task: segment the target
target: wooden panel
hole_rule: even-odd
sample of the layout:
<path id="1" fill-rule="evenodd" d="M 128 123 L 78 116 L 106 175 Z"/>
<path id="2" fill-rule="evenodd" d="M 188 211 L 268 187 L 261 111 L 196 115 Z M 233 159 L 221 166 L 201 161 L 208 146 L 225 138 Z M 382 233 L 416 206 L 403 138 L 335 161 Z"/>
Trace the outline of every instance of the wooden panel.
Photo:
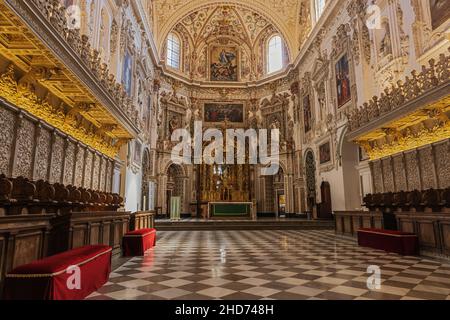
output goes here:
<path id="1" fill-rule="evenodd" d="M 417 234 L 422 245 L 425 246 L 435 248 L 437 247 L 438 243 L 436 236 L 433 222 L 425 221 L 418 221 L 417 224 Z"/>
<path id="2" fill-rule="evenodd" d="M 99 244 L 100 242 L 100 224 L 96 223 L 98 224 L 92 224 L 90 227 L 90 240 L 89 244 L 94 245 Z"/>
<path id="3" fill-rule="evenodd" d="M 345 216 L 347 217 L 344 217 L 344 232 L 345 234 L 349 234 L 353 235 L 352 220 L 353 219 L 349 216 Z"/>
<path id="4" fill-rule="evenodd" d="M 450 255 L 450 222 L 448 221 L 444 222 L 441 222 L 439 225 L 440 229 L 440 233 L 442 241 L 442 250 L 444 254 L 449 255 Z"/>
<path id="5" fill-rule="evenodd" d="M 382 217 L 374 217 L 373 224 L 373 228 L 380 229 L 384 228 L 383 227 L 383 222 Z"/>
<path id="6" fill-rule="evenodd" d="M 412 220 L 406 219 L 400 219 L 399 228 L 401 231 L 414 233 L 415 232 L 414 223 Z"/>
<path id="7" fill-rule="evenodd" d="M 355 236 L 357 234 L 357 230 L 361 228 L 362 227 L 361 218 L 360 216 L 353 216 L 352 219 L 352 225 L 353 229 L 352 232 Z"/>
<path id="8" fill-rule="evenodd" d="M 336 222 L 335 226 L 336 228 L 336 232 L 340 234 L 344 233 L 343 232 L 343 218 L 340 216 L 336 216 L 335 220 Z"/>
<path id="9" fill-rule="evenodd" d="M 15 238 L 14 257 L 12 267 L 14 268 L 21 265 L 29 263 L 41 257 L 41 244 L 43 240 L 43 235 L 39 232 L 35 232 L 30 234 L 19 235 Z"/>
<path id="10" fill-rule="evenodd" d="M 47 233 L 50 227 L 50 223 L 51 215 L 34 215 L 30 216 L 6 216 L 0 217 L 0 290 L 5 274 L 10 271 L 15 267 L 43 257 L 47 254 L 48 242 Z"/>
<path id="11" fill-rule="evenodd" d="M 102 244 L 106 245 L 110 245 L 111 233 L 111 227 L 110 223 L 103 223 L 102 236 Z"/>
<path id="12" fill-rule="evenodd" d="M 72 237 L 72 248 L 69 249 L 72 249 L 84 246 L 86 243 L 85 238 L 86 240 L 87 231 L 87 227 L 82 225 L 80 226 L 78 226 L 74 227 Z"/>
<path id="13" fill-rule="evenodd" d="M 0 235 L 0 284 L 1 284 L 3 275 L 6 274 L 5 267 L 6 269 L 6 261 L 7 257 L 6 253 L 7 245 L 7 240 L 5 236 Z M 1 290 L 1 285 L 0 287 Z"/>
<path id="14" fill-rule="evenodd" d="M 121 233 L 122 225 L 119 223 L 114 223 L 114 234 L 113 243 L 113 247 L 116 247 L 121 245 L 121 237 L 122 231 Z"/>
<path id="15" fill-rule="evenodd" d="M 372 228 L 372 218 L 369 216 L 363 216 L 362 219 L 362 227 L 365 228 Z"/>

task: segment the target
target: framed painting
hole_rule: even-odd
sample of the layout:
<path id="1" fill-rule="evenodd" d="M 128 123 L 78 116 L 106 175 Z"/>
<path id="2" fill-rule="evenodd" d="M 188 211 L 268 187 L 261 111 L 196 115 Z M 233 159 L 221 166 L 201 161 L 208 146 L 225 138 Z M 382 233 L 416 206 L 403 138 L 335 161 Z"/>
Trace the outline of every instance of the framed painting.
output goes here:
<path id="1" fill-rule="evenodd" d="M 139 141 L 135 140 L 134 146 L 133 163 L 138 166 L 141 166 L 142 160 L 142 145 Z"/>
<path id="2" fill-rule="evenodd" d="M 127 51 L 124 58 L 123 68 L 122 83 L 126 92 L 127 92 L 128 96 L 131 96 L 132 90 L 132 83 L 133 67 L 133 63 L 131 55 L 129 51 Z"/>
<path id="3" fill-rule="evenodd" d="M 237 47 L 233 46 L 213 46 L 210 51 L 210 81 L 218 81 L 235 82 L 239 80 L 238 73 L 239 75 L 239 69 L 238 65 L 239 61 L 239 52 Z"/>
<path id="4" fill-rule="evenodd" d="M 437 28 L 446 21 L 450 18 L 450 0 L 429 0 L 430 4 L 431 22 L 433 30 Z"/>
<path id="5" fill-rule="evenodd" d="M 325 164 L 331 161 L 331 152 L 330 143 L 329 141 L 319 146 L 319 154 L 320 164 Z"/>
<path id="6" fill-rule="evenodd" d="M 335 71 L 338 107 L 341 107 L 351 100 L 351 88 L 350 73 L 349 62 L 347 54 L 344 54 L 337 62 L 335 66 Z"/>
<path id="7" fill-rule="evenodd" d="M 312 128 L 312 122 L 311 124 L 312 118 L 311 103 L 310 99 L 310 95 L 306 95 L 303 99 L 303 103 L 304 119 L 304 127 L 305 133 L 308 133 Z"/>
<path id="8" fill-rule="evenodd" d="M 204 108 L 204 121 L 211 123 L 222 122 L 227 121 L 231 123 L 244 123 L 244 104 L 220 103 L 205 103 Z"/>

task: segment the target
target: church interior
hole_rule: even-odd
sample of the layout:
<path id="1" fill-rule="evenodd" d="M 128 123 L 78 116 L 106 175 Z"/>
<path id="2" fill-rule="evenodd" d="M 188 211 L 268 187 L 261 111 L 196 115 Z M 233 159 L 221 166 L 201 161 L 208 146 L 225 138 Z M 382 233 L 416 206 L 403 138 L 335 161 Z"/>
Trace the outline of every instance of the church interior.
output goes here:
<path id="1" fill-rule="evenodd" d="M 450 0 L 109 0 L 0 0 L 0 298 L 13 300 L 450 300 Z"/>

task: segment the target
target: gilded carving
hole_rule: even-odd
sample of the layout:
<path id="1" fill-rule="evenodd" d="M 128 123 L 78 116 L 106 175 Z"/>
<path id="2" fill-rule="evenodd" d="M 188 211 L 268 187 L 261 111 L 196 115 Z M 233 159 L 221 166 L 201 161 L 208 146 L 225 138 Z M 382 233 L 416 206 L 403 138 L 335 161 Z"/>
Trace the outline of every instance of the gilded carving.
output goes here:
<path id="1" fill-rule="evenodd" d="M 394 136 L 388 131 L 379 130 L 366 133 L 358 137 L 355 141 L 365 148 L 368 155 L 373 160 L 450 138 L 450 122 L 446 114 L 449 110 L 450 97 L 446 97 L 436 103 L 418 107 L 413 113 L 399 120 L 403 124 L 399 125 L 394 122 L 384 125 L 391 128 L 402 127 Z M 431 59 L 428 66 L 423 66 L 421 72 L 412 71 L 410 76 L 406 76 L 404 82 L 398 81 L 396 85 L 384 89 L 380 96 L 375 96 L 361 107 L 352 111 L 348 114 L 350 131 L 356 131 L 389 114 L 426 95 L 432 90 L 436 90 L 436 87 L 448 85 L 450 78 L 450 55 L 441 54 L 438 61 Z M 437 114 L 429 114 L 432 109 L 440 110 Z M 405 126 L 405 122 L 410 122 L 410 126 Z M 376 135 L 377 139 L 370 138 Z M 423 121 L 418 124 L 417 120 Z"/>
<path id="2" fill-rule="evenodd" d="M 5 72 L 0 75 L 0 86 L 2 89 L 1 95 L 10 102 L 57 128 L 88 145 L 110 156 L 115 156 L 117 153 L 117 146 L 111 144 L 105 141 L 104 137 L 94 132 L 89 132 L 84 126 L 80 127 L 80 121 L 71 113 L 65 114 L 64 103 L 56 107 L 50 103 L 51 98 L 49 94 L 43 99 L 39 99 L 30 84 L 24 83 L 20 85 L 16 82 L 14 74 L 14 65 L 10 64 Z"/>

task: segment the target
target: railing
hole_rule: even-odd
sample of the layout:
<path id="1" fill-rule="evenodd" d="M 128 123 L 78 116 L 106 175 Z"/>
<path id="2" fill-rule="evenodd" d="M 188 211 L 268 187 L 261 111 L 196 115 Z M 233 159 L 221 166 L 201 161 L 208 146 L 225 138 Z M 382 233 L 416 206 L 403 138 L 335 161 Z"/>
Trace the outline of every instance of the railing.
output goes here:
<path id="1" fill-rule="evenodd" d="M 394 110 L 398 109 L 408 103 L 424 95 L 437 87 L 450 82 L 450 55 L 441 54 L 438 61 L 431 59 L 428 67 L 423 65 L 420 73 L 415 70 L 411 72 L 411 77 L 407 76 L 404 82 L 400 81 L 388 88 L 384 89 L 380 96 L 375 96 L 370 100 L 348 114 L 350 132 L 355 131 L 369 123 Z M 450 53 L 450 46 L 448 50 Z"/>

